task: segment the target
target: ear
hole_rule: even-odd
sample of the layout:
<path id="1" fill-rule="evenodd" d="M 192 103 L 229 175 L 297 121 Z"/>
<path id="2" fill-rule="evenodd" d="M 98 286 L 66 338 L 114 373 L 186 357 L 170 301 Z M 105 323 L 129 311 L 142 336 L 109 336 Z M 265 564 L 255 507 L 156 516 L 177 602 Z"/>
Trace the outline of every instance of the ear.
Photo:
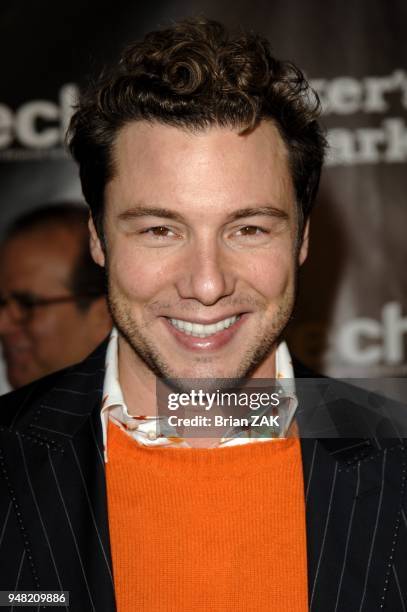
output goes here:
<path id="1" fill-rule="evenodd" d="M 100 239 L 96 231 L 92 216 L 90 214 L 88 225 L 89 230 L 90 234 L 90 251 L 93 259 L 96 263 L 102 267 L 106 266 L 105 265 L 105 257 L 103 249 L 101 243 Z"/>
<path id="2" fill-rule="evenodd" d="M 308 219 L 305 224 L 301 241 L 301 243 L 298 254 L 298 263 L 300 266 L 304 263 L 306 259 L 308 254 L 309 240 L 309 230 L 310 224 L 309 219 Z"/>

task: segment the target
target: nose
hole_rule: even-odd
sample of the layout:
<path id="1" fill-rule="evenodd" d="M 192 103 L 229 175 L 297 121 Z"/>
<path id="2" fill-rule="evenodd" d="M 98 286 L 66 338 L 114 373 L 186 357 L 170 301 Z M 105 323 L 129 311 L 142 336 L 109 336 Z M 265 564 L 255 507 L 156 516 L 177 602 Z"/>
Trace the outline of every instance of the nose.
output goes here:
<path id="1" fill-rule="evenodd" d="M 236 281 L 232 266 L 224 247 L 213 239 L 206 238 L 196 242 L 185 256 L 177 288 L 181 299 L 194 299 L 207 306 L 213 305 L 223 298 L 233 294 Z"/>

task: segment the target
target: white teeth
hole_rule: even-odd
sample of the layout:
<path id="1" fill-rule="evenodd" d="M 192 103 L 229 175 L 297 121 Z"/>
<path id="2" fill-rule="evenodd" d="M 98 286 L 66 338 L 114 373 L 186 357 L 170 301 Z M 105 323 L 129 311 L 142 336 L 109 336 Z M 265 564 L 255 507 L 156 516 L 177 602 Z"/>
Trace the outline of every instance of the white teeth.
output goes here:
<path id="1" fill-rule="evenodd" d="M 235 316 L 225 319 L 214 324 L 205 325 L 197 323 L 193 323 L 176 319 L 169 319 L 173 326 L 187 334 L 195 337 L 204 338 L 212 335 L 229 327 L 235 323 L 240 317 L 240 316 Z"/>

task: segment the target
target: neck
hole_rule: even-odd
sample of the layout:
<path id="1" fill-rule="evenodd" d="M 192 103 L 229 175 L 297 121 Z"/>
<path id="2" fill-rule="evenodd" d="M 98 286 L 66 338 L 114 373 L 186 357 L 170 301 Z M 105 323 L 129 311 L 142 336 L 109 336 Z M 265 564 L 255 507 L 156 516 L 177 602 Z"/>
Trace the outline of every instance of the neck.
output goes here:
<path id="1" fill-rule="evenodd" d="M 118 365 L 119 379 L 125 403 L 130 414 L 135 415 L 156 416 L 156 377 L 138 356 L 123 337 L 119 334 L 118 343 Z"/>

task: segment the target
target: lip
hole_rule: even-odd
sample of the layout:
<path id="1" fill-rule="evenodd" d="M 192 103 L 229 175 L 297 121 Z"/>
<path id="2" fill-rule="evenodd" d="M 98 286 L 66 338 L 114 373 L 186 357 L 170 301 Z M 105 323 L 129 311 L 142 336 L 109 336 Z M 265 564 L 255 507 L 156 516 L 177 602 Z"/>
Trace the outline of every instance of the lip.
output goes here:
<path id="1" fill-rule="evenodd" d="M 235 323 L 228 328 L 205 338 L 194 337 L 186 334 L 176 328 L 172 325 L 167 317 L 162 318 L 164 324 L 168 330 L 175 339 L 179 345 L 189 350 L 199 352 L 206 352 L 215 351 L 223 347 L 230 342 L 242 326 L 246 321 L 250 313 L 239 313 L 240 317 Z M 194 320 L 193 323 L 212 324 L 230 317 L 227 316 L 220 319 L 218 318 L 211 321 Z M 237 314 L 228 316 L 239 316 Z"/>
<path id="2" fill-rule="evenodd" d="M 174 319 L 184 321 L 193 324 L 199 324 L 208 325 L 215 324 L 219 322 L 233 317 L 242 316 L 247 313 L 236 312 L 234 313 L 228 314 L 221 316 L 215 317 L 211 319 L 206 320 L 198 318 L 192 320 L 186 319 L 179 317 L 171 316 L 165 317 L 168 319 Z"/>

